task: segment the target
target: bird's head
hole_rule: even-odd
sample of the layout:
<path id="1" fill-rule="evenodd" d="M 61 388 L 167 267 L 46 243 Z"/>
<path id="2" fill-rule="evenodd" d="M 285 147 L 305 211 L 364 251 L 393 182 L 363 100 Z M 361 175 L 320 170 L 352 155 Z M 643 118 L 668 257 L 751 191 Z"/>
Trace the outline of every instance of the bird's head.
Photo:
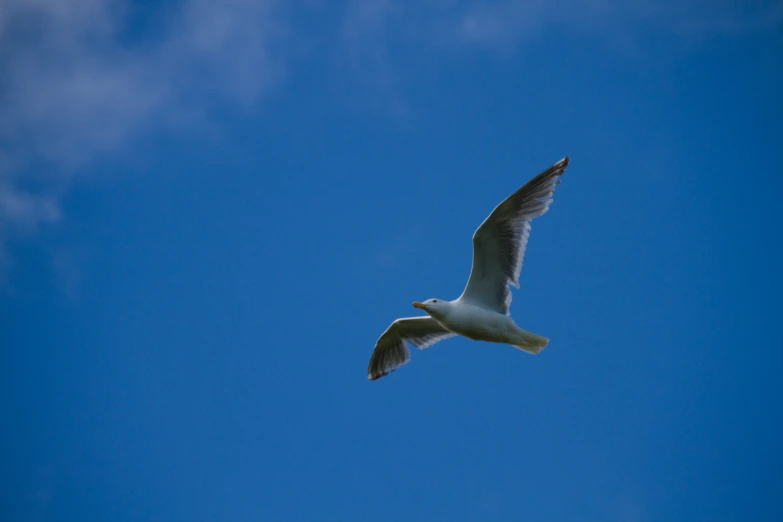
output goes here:
<path id="1" fill-rule="evenodd" d="M 429 299 L 423 302 L 413 302 L 413 307 L 418 308 L 423 310 L 432 316 L 441 316 L 445 314 L 449 306 L 449 302 L 444 300 L 438 299 Z"/>

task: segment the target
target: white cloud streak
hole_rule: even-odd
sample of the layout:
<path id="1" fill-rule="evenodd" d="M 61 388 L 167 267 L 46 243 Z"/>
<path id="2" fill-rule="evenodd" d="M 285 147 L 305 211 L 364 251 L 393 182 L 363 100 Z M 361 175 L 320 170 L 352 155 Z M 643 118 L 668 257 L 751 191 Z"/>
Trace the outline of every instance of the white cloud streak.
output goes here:
<path id="1" fill-rule="evenodd" d="M 40 224 L 59 219 L 58 196 L 74 174 L 98 154 L 114 151 L 154 125 L 176 125 L 176 118 L 202 110 L 205 97 L 221 97 L 244 108 L 251 107 L 285 72 L 284 58 L 276 45 L 287 32 L 286 19 L 276 0 L 183 0 L 177 9 L 144 18 L 139 6 L 120 0 L 31 0 L 0 3 L 0 178 L 0 249 L 10 237 L 32 231 Z M 133 28 L 131 24 L 144 22 L 154 26 L 154 32 Z"/>

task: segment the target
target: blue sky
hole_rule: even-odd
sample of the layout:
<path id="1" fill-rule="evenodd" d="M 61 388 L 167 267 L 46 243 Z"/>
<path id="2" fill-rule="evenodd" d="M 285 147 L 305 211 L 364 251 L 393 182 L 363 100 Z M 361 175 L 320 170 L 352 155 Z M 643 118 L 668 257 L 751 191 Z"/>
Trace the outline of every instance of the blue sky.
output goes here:
<path id="1" fill-rule="evenodd" d="M 602 521 L 777 520 L 781 519 L 781 337 L 779 330 L 781 189 L 783 10 L 775 3 L 739 8 L 728 2 L 496 2 L 305 2 L 183 0 L 173 3 L 40 0 L 0 6 L 0 385 L 2 401 L 0 518 L 11 521 L 483 520 Z M 377 337 L 397 317 L 415 314 L 411 300 L 458 297 L 470 271 L 471 234 L 496 204 L 535 174 L 567 154 L 572 159 L 549 213 L 534 222 L 512 315 L 520 326 L 552 340 L 538 357 L 506 347 L 453 338 L 412 356 L 410 364 L 376 382 L 366 381 L 366 365 Z"/>

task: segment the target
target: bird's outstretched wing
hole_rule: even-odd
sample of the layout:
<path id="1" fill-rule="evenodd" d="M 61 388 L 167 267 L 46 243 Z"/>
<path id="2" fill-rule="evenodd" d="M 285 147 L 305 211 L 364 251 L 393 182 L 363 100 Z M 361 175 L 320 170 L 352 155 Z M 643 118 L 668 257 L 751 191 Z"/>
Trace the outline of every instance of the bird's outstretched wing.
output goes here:
<path id="1" fill-rule="evenodd" d="M 518 280 L 531 227 L 531 220 L 546 213 L 552 201 L 555 188 L 569 161 L 567 156 L 533 178 L 496 207 L 474 233 L 473 240 L 473 262 L 470 276 L 460 300 L 468 301 L 503 314 L 508 314 L 511 298 L 508 283 L 519 289 Z"/>
<path id="2" fill-rule="evenodd" d="M 456 335 L 443 327 L 432 317 L 421 317 L 403 318 L 395 320 L 380 337 L 377 341 L 368 366 L 368 380 L 375 380 L 386 375 L 398 367 L 408 362 L 410 355 L 406 342 L 419 349 L 424 349 L 442 340 Z"/>

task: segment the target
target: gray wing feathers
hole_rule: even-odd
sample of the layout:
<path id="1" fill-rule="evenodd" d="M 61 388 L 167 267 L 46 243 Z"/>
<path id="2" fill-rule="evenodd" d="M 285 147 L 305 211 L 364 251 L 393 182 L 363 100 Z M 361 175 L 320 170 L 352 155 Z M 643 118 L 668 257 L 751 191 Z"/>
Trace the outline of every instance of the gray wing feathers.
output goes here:
<path id="1" fill-rule="evenodd" d="M 468 282 L 460 299 L 476 302 L 507 315 L 512 297 L 507 285 L 511 284 L 518 288 L 518 280 L 531 227 L 530 221 L 546 213 L 552 201 L 555 188 L 569 161 L 566 157 L 540 173 L 498 205 L 476 231 L 473 237 L 473 264 Z"/>
<path id="2" fill-rule="evenodd" d="M 410 355 L 406 342 L 419 349 L 424 349 L 444 339 L 455 335 L 430 317 L 416 317 L 410 318 L 396 319 L 380 337 L 371 356 L 368 368 L 368 379 L 374 380 L 384 376 L 398 367 L 408 362 Z"/>

